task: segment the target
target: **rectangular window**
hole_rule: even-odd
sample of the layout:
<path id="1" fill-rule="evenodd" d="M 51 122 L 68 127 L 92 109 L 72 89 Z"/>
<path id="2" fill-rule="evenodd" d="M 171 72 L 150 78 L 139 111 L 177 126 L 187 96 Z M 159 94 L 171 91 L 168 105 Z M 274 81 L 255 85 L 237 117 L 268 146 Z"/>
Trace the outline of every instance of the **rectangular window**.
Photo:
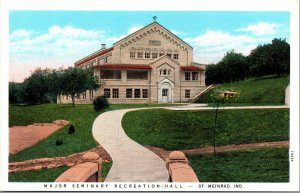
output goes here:
<path id="1" fill-rule="evenodd" d="M 141 96 L 140 89 L 134 89 L 134 98 L 140 98 Z"/>
<path id="2" fill-rule="evenodd" d="M 152 53 L 152 58 L 157 58 L 157 56 L 158 56 L 156 52 L 154 53 Z"/>
<path id="3" fill-rule="evenodd" d="M 148 78 L 148 71 L 142 71 L 128 70 L 127 73 L 127 79 L 132 80 L 132 79 L 147 80 Z"/>
<path id="4" fill-rule="evenodd" d="M 168 89 L 162 89 L 162 96 L 168 96 Z"/>
<path id="5" fill-rule="evenodd" d="M 130 58 L 135 58 L 135 53 L 136 52 L 132 51 L 130 53 Z"/>
<path id="6" fill-rule="evenodd" d="M 132 89 L 126 89 L 126 98 L 132 98 Z"/>
<path id="7" fill-rule="evenodd" d="M 143 58 L 143 52 L 139 51 L 138 54 L 137 58 L 138 57 L 139 58 Z"/>
<path id="8" fill-rule="evenodd" d="M 188 81 L 190 80 L 190 72 L 185 72 L 185 80 Z"/>
<path id="9" fill-rule="evenodd" d="M 90 100 L 94 99 L 93 98 L 93 90 L 89 90 Z"/>
<path id="10" fill-rule="evenodd" d="M 150 52 L 145 52 L 145 58 L 150 58 Z"/>
<path id="11" fill-rule="evenodd" d="M 116 88 L 112 89 L 112 95 L 113 93 L 112 98 L 119 98 L 119 89 L 114 89 Z"/>
<path id="12" fill-rule="evenodd" d="M 186 90 L 185 91 L 185 98 L 190 98 L 190 90 L 188 89 Z"/>
<path id="13" fill-rule="evenodd" d="M 171 54 L 168 53 L 167 55 L 170 59 L 171 58 Z"/>
<path id="14" fill-rule="evenodd" d="M 102 69 L 101 74 L 102 79 L 121 79 L 121 71 L 119 70 L 103 70 Z"/>
<path id="15" fill-rule="evenodd" d="M 148 89 L 142 89 L 142 97 L 144 98 L 148 98 Z"/>
<path id="16" fill-rule="evenodd" d="M 192 80 L 198 80 L 198 72 L 192 72 Z"/>
<path id="17" fill-rule="evenodd" d="M 104 64 L 105 60 L 104 62 L 104 58 L 101 58 L 100 60 L 100 64 Z"/>
<path id="18" fill-rule="evenodd" d="M 106 59 L 106 63 L 111 63 L 111 55 L 109 56 L 107 56 Z"/>
<path id="19" fill-rule="evenodd" d="M 178 59 L 178 54 L 174 54 L 173 57 L 173 59 Z"/>
<path id="20" fill-rule="evenodd" d="M 110 98 L 110 89 L 104 89 L 104 95 L 106 98 Z"/>

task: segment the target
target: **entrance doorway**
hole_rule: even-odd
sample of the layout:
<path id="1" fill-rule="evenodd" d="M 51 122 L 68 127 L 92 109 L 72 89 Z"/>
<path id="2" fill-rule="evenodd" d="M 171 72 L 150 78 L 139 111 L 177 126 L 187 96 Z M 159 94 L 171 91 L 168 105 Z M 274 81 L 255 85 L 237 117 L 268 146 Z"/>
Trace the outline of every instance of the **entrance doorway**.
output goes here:
<path id="1" fill-rule="evenodd" d="M 159 83 L 158 88 L 158 102 L 161 103 L 172 103 L 173 101 L 173 89 L 172 85 L 173 83 L 168 80 L 169 81 L 161 81 L 163 82 Z"/>

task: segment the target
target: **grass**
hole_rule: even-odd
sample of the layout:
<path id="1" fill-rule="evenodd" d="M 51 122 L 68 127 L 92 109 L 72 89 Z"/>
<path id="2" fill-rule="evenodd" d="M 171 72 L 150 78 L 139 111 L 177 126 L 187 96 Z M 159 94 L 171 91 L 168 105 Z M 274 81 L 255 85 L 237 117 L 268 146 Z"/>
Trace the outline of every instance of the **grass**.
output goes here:
<path id="1" fill-rule="evenodd" d="M 248 151 L 231 152 L 216 154 L 215 158 L 212 154 L 208 154 L 200 156 L 188 156 L 188 161 L 189 159 L 191 165 L 201 182 L 289 182 L 289 157 L 288 148 L 278 148 L 274 149 L 267 149 Z"/>
<path id="2" fill-rule="evenodd" d="M 211 110 L 201 111 L 172 111 L 161 109 L 150 109 L 146 110 L 134 111 L 126 113 L 122 121 L 123 128 L 128 136 L 137 142 L 143 145 L 161 147 L 170 150 L 175 150 L 197 148 L 201 147 L 212 146 L 213 137 L 214 117 L 215 111 Z M 232 144 L 238 144 L 285 140 L 289 139 L 289 109 L 257 109 L 255 110 L 219 110 L 219 128 L 216 134 L 216 142 L 217 146 Z"/>
<path id="3" fill-rule="evenodd" d="M 70 167 L 65 166 L 61 166 L 61 167 L 49 169 L 43 169 L 35 171 L 31 171 L 17 172 L 9 173 L 9 182 L 54 182 L 57 178 L 59 176 Z"/>
<path id="4" fill-rule="evenodd" d="M 102 171 L 101 180 L 103 183 L 108 174 L 112 166 L 112 162 L 106 162 L 108 163 L 103 163 L 102 166 Z"/>
<path id="5" fill-rule="evenodd" d="M 92 135 L 92 125 L 95 119 L 101 112 L 95 112 L 92 105 L 77 105 L 74 107 L 71 105 L 43 104 L 45 105 L 23 106 L 15 106 L 11 105 L 9 108 L 9 126 L 27 125 L 31 124 L 45 122 L 43 123 L 51 122 L 58 119 L 65 119 L 75 126 L 75 133 L 68 136 L 68 127 L 64 127 L 53 134 L 50 137 L 36 145 L 23 151 L 9 157 L 9 161 L 12 162 L 38 158 L 49 157 L 66 156 L 71 154 L 88 150 L 97 146 L 97 144 Z M 116 104 L 111 106 L 106 110 L 113 110 L 125 108 L 137 108 L 155 106 L 164 106 L 169 104 Z M 63 145 L 59 146 L 55 145 L 56 140 L 60 138 L 63 140 Z"/>
<path id="6" fill-rule="evenodd" d="M 214 89 L 221 89 L 223 90 L 232 89 L 240 92 L 240 98 L 235 99 L 235 103 L 246 103 L 246 105 L 258 105 L 262 104 L 263 105 L 270 104 L 274 105 L 284 104 L 285 98 L 285 90 L 289 83 L 289 76 L 286 75 L 281 77 L 273 76 L 264 77 L 256 79 L 252 78 L 244 81 L 239 81 L 230 83 L 226 83 L 220 86 L 218 86 Z M 212 93 L 213 89 L 206 93 L 195 102 L 200 103 L 211 103 L 210 97 Z M 232 105 L 231 103 L 226 105 Z"/>

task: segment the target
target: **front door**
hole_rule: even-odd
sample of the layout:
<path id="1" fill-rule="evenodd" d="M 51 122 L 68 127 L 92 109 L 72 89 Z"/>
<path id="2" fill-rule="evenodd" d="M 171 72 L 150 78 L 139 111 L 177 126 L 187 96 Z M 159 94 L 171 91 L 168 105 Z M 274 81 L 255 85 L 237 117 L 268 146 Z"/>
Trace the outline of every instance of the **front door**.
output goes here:
<path id="1" fill-rule="evenodd" d="M 169 99 L 169 89 L 164 88 L 163 90 L 162 88 L 162 102 L 165 103 L 171 102 L 167 99 Z"/>

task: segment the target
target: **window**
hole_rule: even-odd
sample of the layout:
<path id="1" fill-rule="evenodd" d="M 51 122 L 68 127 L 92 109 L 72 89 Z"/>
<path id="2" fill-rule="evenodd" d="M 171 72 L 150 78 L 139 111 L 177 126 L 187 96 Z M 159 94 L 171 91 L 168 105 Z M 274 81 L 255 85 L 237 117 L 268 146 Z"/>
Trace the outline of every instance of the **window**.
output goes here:
<path id="1" fill-rule="evenodd" d="M 146 51 L 145 52 L 145 58 L 150 58 L 150 51 L 148 50 Z"/>
<path id="2" fill-rule="evenodd" d="M 126 98 L 132 98 L 132 89 L 126 89 Z"/>
<path id="3" fill-rule="evenodd" d="M 185 98 L 190 98 L 190 90 L 188 89 L 186 90 L 185 91 Z"/>
<path id="4" fill-rule="evenodd" d="M 162 89 L 162 96 L 168 96 L 168 89 Z"/>
<path id="5" fill-rule="evenodd" d="M 119 70 L 102 70 L 102 74 L 101 75 L 102 79 L 121 79 L 121 71 Z"/>
<path id="6" fill-rule="evenodd" d="M 171 70 L 169 68 L 168 73 L 169 76 L 171 74 Z"/>
<path id="7" fill-rule="evenodd" d="M 139 58 L 143 58 L 143 52 L 144 51 L 140 50 L 139 49 L 137 57 Z"/>
<path id="8" fill-rule="evenodd" d="M 178 59 L 179 58 L 178 53 L 174 53 L 173 55 L 173 59 Z"/>
<path id="9" fill-rule="evenodd" d="M 112 98 L 119 98 L 119 89 L 114 88 L 113 90 L 112 88 Z"/>
<path id="10" fill-rule="evenodd" d="M 132 50 L 130 50 L 130 58 L 135 58 L 135 53 L 136 53 L 134 49 Z"/>
<path id="11" fill-rule="evenodd" d="M 106 59 L 106 63 L 111 63 L 111 55 L 109 56 L 107 56 Z"/>
<path id="12" fill-rule="evenodd" d="M 101 58 L 100 60 L 100 64 L 104 64 L 105 60 L 104 62 L 104 58 Z"/>
<path id="13" fill-rule="evenodd" d="M 110 89 L 104 89 L 104 95 L 106 98 L 110 98 Z"/>
<path id="14" fill-rule="evenodd" d="M 83 95 L 83 99 L 86 99 L 86 92 L 87 91 L 83 92 L 82 97 Z"/>
<path id="15" fill-rule="evenodd" d="M 169 52 L 168 50 L 167 55 L 170 59 L 172 55 L 171 51 L 170 50 Z"/>
<path id="16" fill-rule="evenodd" d="M 165 68 L 163 71 L 163 75 L 167 75 L 167 70 Z"/>
<path id="17" fill-rule="evenodd" d="M 93 90 L 89 90 L 90 100 L 94 99 L 93 98 Z"/>
<path id="18" fill-rule="evenodd" d="M 146 71 L 142 71 L 128 70 L 127 73 L 127 79 L 131 80 L 135 79 L 146 80 L 148 79 L 148 72 Z"/>
<path id="19" fill-rule="evenodd" d="M 159 54 L 159 57 L 163 56 L 165 52 L 162 50 L 161 50 Z"/>
<path id="20" fill-rule="evenodd" d="M 148 89 L 142 89 L 142 98 L 148 98 Z"/>
<path id="21" fill-rule="evenodd" d="M 190 72 L 185 72 L 185 80 L 190 80 Z"/>
<path id="22" fill-rule="evenodd" d="M 192 80 L 198 80 L 198 72 L 192 72 Z"/>
<path id="23" fill-rule="evenodd" d="M 157 51 L 153 51 L 152 54 L 152 58 L 157 58 L 158 56 L 158 55 Z"/>
<path id="24" fill-rule="evenodd" d="M 140 94 L 140 89 L 134 89 L 134 98 L 140 98 L 141 92 Z"/>

